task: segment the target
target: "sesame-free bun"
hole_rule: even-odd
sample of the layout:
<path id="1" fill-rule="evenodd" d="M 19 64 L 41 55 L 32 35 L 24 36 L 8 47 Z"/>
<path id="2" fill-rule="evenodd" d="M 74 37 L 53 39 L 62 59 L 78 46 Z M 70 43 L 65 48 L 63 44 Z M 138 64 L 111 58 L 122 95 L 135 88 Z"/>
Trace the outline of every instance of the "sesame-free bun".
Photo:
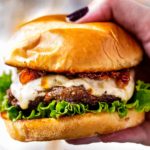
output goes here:
<path id="1" fill-rule="evenodd" d="M 136 65 L 141 61 L 142 57 L 142 53 L 141 49 L 134 39 L 126 32 L 117 25 L 113 23 L 107 22 L 102 23 L 98 22 L 86 23 L 81 24 L 69 23 L 65 21 L 65 15 L 53 15 L 51 16 L 46 16 L 33 20 L 22 25 L 15 34 L 8 44 L 10 48 L 10 55 L 6 59 L 6 64 L 13 66 L 24 68 L 29 68 L 37 70 L 43 70 L 51 72 L 99 72 L 117 70 L 132 67 Z"/>
<path id="2" fill-rule="evenodd" d="M 20 120 L 13 122 L 6 117 L 6 113 L 1 114 L 3 119 L 4 119 L 6 126 L 7 129 L 11 137 L 17 140 L 22 141 L 46 141 L 60 139 L 75 139 L 84 137 L 88 137 L 100 134 L 104 134 L 111 133 L 131 127 L 133 127 L 140 124 L 144 119 L 144 113 L 140 113 L 133 110 L 129 110 L 128 114 L 125 118 L 120 118 L 117 113 L 104 113 L 106 112 L 98 113 L 87 113 L 85 114 L 66 117 L 62 117 L 58 119 L 50 118 L 39 119 L 27 120 Z"/>

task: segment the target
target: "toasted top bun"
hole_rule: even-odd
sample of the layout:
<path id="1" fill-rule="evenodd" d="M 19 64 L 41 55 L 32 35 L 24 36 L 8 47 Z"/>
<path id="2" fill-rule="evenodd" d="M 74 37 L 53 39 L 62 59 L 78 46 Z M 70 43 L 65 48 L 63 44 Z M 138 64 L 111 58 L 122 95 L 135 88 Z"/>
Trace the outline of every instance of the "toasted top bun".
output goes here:
<path id="1" fill-rule="evenodd" d="M 6 64 L 13 66 L 25 68 L 29 68 L 39 70 L 43 70 L 51 72 L 100 72 L 107 71 L 118 70 L 135 66 L 141 61 L 142 57 L 142 52 L 140 46 L 136 43 L 134 39 L 122 29 L 114 23 L 102 23 L 98 22 L 78 24 L 65 22 L 65 15 L 54 15 L 52 16 L 45 16 L 34 20 L 29 22 L 22 25 L 14 36 L 11 40 L 9 44 L 11 52 L 9 56 L 6 59 Z"/>

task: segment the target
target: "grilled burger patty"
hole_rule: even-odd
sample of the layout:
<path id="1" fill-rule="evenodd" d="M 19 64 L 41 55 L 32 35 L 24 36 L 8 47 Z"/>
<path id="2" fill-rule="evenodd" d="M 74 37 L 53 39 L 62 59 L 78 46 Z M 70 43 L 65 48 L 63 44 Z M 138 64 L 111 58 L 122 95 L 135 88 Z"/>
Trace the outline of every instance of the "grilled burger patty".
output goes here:
<path id="1" fill-rule="evenodd" d="M 29 106 L 28 109 L 34 108 L 42 101 L 46 103 L 50 103 L 53 100 L 62 101 L 60 100 L 65 100 L 69 102 L 75 103 L 79 103 L 88 104 L 92 106 L 96 105 L 99 102 L 104 102 L 111 103 L 116 100 L 120 100 L 121 99 L 112 95 L 107 95 L 107 93 L 103 94 L 103 95 L 98 97 L 98 96 L 91 95 L 89 91 L 84 88 L 84 86 L 77 86 L 67 87 L 57 86 L 52 88 L 48 91 L 47 91 L 44 97 L 37 97 L 36 100 L 32 101 L 29 102 Z M 10 103 L 15 106 L 19 106 L 19 102 L 18 101 L 13 95 L 10 90 L 7 91 L 8 98 Z"/>

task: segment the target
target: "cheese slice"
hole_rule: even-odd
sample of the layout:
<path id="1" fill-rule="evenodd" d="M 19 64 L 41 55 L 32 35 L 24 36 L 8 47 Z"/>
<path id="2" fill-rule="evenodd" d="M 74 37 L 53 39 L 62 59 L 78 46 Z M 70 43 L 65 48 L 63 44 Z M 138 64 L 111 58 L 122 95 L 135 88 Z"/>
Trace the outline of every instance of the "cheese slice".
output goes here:
<path id="1" fill-rule="evenodd" d="M 134 80 L 134 74 L 132 71 L 130 74 L 130 80 L 128 84 L 123 88 L 119 88 L 116 83 L 114 79 L 109 78 L 109 79 L 100 80 L 96 80 L 87 78 L 80 78 L 70 79 L 62 75 L 50 75 L 39 78 L 29 82 L 26 84 L 21 84 L 21 83 L 18 76 L 15 78 L 11 86 L 11 91 L 14 96 L 19 102 L 21 108 L 23 109 L 27 109 L 28 107 L 29 101 L 33 101 L 37 98 L 35 97 L 43 96 L 47 93 L 45 91 L 55 86 L 62 86 L 66 87 L 77 86 L 83 85 L 88 91 L 90 89 L 92 95 L 99 96 L 103 95 L 104 93 L 109 95 L 113 95 L 120 98 L 124 101 L 128 101 L 132 96 L 134 91 L 134 85 L 135 87 Z"/>

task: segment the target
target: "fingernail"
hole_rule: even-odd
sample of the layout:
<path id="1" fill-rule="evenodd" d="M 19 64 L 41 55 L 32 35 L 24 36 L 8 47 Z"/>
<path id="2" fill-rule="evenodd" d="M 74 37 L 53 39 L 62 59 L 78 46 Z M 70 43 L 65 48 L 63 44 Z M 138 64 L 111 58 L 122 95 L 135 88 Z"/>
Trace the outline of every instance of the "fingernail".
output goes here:
<path id="1" fill-rule="evenodd" d="M 88 10 L 89 10 L 88 7 L 83 7 L 85 8 L 82 8 L 68 15 L 67 18 L 68 20 L 73 22 L 76 21 L 87 14 Z"/>

